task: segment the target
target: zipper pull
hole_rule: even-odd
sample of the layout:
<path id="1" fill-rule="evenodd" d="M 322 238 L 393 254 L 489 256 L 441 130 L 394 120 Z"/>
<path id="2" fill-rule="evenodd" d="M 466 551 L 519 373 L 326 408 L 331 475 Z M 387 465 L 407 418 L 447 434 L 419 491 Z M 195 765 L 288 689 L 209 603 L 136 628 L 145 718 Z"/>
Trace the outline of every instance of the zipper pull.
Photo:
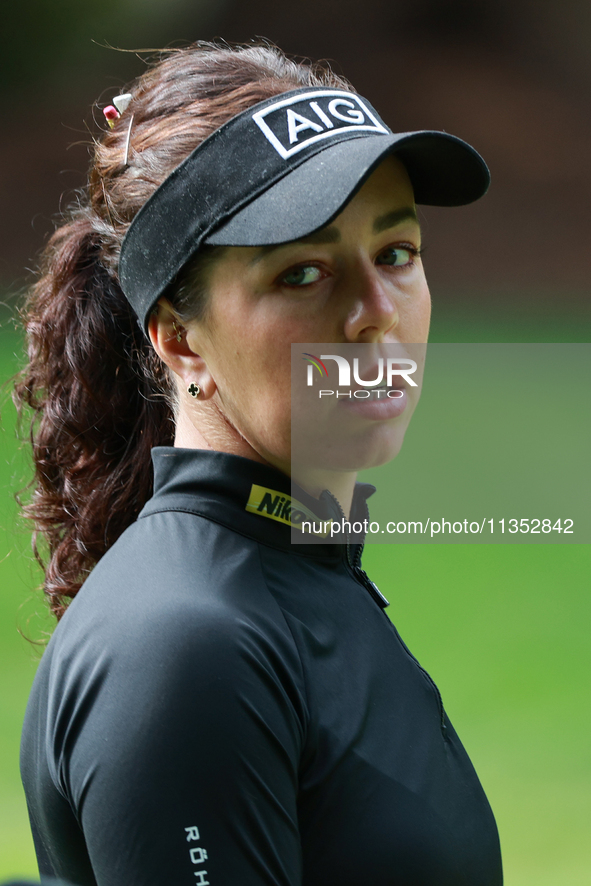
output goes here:
<path id="1" fill-rule="evenodd" d="M 357 576 L 361 582 L 366 588 L 379 606 L 384 609 L 390 605 L 389 601 L 385 597 L 380 591 L 377 586 L 369 577 L 365 571 L 360 567 L 355 566 L 354 569 Z"/>

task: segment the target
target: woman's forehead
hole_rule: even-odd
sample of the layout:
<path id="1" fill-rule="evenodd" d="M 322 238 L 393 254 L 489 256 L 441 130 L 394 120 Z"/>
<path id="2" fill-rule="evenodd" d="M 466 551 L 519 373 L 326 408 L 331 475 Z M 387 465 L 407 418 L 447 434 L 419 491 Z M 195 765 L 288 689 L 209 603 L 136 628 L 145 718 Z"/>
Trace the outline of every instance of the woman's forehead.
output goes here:
<path id="1" fill-rule="evenodd" d="M 376 235 L 405 223 L 419 224 L 412 188 L 404 167 L 393 157 L 389 157 L 379 167 L 333 221 L 321 228 L 303 237 L 281 244 L 275 244 L 259 247 L 246 247 L 243 255 L 250 255 L 249 264 L 255 265 L 272 253 L 277 252 L 285 248 L 300 245 L 322 245 L 338 243 L 342 240 L 343 230 L 357 223 Z"/>

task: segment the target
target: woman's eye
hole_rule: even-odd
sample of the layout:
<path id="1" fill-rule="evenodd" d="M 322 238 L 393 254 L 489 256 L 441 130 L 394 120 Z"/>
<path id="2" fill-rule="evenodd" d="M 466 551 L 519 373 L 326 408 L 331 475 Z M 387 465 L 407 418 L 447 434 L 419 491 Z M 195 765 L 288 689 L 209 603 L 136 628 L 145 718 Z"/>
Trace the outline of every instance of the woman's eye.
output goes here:
<path id="1" fill-rule="evenodd" d="M 280 282 L 285 285 L 298 287 L 308 285 L 319 281 L 323 277 L 321 269 L 315 266 L 304 266 L 302 265 L 289 270 L 280 277 Z"/>
<path id="2" fill-rule="evenodd" d="M 377 263 L 387 265 L 400 267 L 412 264 L 414 257 L 417 253 L 417 251 L 408 247 L 392 247 L 385 248 L 378 256 Z"/>

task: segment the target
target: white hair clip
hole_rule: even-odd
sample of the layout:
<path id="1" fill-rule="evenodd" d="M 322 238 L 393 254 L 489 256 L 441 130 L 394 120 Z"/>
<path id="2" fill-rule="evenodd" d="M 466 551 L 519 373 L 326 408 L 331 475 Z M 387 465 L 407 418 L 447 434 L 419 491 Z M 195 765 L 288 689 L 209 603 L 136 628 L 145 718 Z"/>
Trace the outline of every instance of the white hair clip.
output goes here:
<path id="1" fill-rule="evenodd" d="M 127 133 L 125 146 L 124 159 L 123 164 L 125 168 L 128 164 L 130 143 L 132 124 L 133 126 L 134 115 L 131 116 Z"/>
<path id="2" fill-rule="evenodd" d="M 128 107 L 130 103 L 132 98 L 131 94 L 128 93 L 119 95 L 113 98 L 113 104 L 119 113 L 122 114 Z"/>
<path id="3" fill-rule="evenodd" d="M 114 97 L 112 105 L 106 106 L 103 110 L 104 115 L 110 128 L 114 127 L 115 122 L 128 107 L 132 98 L 132 94 L 122 94 Z"/>
<path id="4" fill-rule="evenodd" d="M 114 96 L 112 105 L 109 105 L 103 109 L 103 113 L 110 128 L 114 127 L 116 121 L 127 109 L 133 96 L 129 93 Z M 132 115 L 129 122 L 125 145 L 123 166 L 127 166 L 128 162 L 131 132 L 134 116 Z"/>
<path id="5" fill-rule="evenodd" d="M 132 99 L 132 95 L 128 93 L 114 96 L 113 103 L 121 115 L 127 109 Z M 131 132 L 134 116 L 132 115 L 130 119 L 125 145 L 123 166 L 127 166 L 128 162 L 130 142 Z"/>

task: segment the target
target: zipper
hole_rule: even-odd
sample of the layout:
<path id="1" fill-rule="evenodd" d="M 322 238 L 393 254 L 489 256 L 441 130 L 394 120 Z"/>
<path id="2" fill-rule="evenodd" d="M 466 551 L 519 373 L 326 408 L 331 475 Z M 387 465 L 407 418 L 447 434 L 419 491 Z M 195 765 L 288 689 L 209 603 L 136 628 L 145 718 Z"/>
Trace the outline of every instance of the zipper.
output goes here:
<path id="1" fill-rule="evenodd" d="M 377 586 L 360 566 L 360 562 L 364 544 L 359 544 L 352 558 L 351 553 L 351 546 L 348 532 L 346 538 L 346 562 L 349 569 L 358 582 L 364 586 L 377 604 L 383 611 L 390 603 Z M 440 726 L 443 738 L 447 740 L 447 728 L 445 722 L 445 713 L 441 694 L 437 686 L 429 674 L 422 666 L 406 645 L 392 621 L 388 618 L 389 623 L 394 631 L 395 636 L 405 652 L 411 659 L 430 685 L 436 698 L 440 719 Z M 347 522 L 340 503 L 328 489 L 322 494 L 327 496 L 338 510 L 340 518 Z"/>
<path id="2" fill-rule="evenodd" d="M 431 687 L 436 697 L 439 710 L 441 730 L 444 738 L 447 738 L 447 728 L 445 722 L 445 713 L 441 694 L 436 684 L 407 646 L 393 623 L 391 623 L 396 637 L 403 649 L 415 664 L 424 676 Z"/>
<path id="3" fill-rule="evenodd" d="M 361 555 L 365 544 L 359 544 L 353 557 L 351 553 L 351 545 L 349 535 L 347 532 L 345 545 L 346 555 L 346 562 L 349 570 L 357 581 L 367 590 L 379 607 L 383 610 L 390 605 L 388 600 L 380 591 L 377 586 L 360 566 Z M 329 499 L 338 510 L 338 514 L 342 521 L 348 522 L 339 501 L 328 489 L 322 494 L 329 498 Z M 369 516 L 367 509 L 366 505 L 366 516 Z"/>
<path id="4" fill-rule="evenodd" d="M 377 586 L 369 577 L 363 569 L 357 566 L 352 566 L 353 571 L 355 576 L 359 581 L 369 592 L 372 597 L 382 610 L 389 606 L 390 604 L 386 597 L 381 592 Z"/>

